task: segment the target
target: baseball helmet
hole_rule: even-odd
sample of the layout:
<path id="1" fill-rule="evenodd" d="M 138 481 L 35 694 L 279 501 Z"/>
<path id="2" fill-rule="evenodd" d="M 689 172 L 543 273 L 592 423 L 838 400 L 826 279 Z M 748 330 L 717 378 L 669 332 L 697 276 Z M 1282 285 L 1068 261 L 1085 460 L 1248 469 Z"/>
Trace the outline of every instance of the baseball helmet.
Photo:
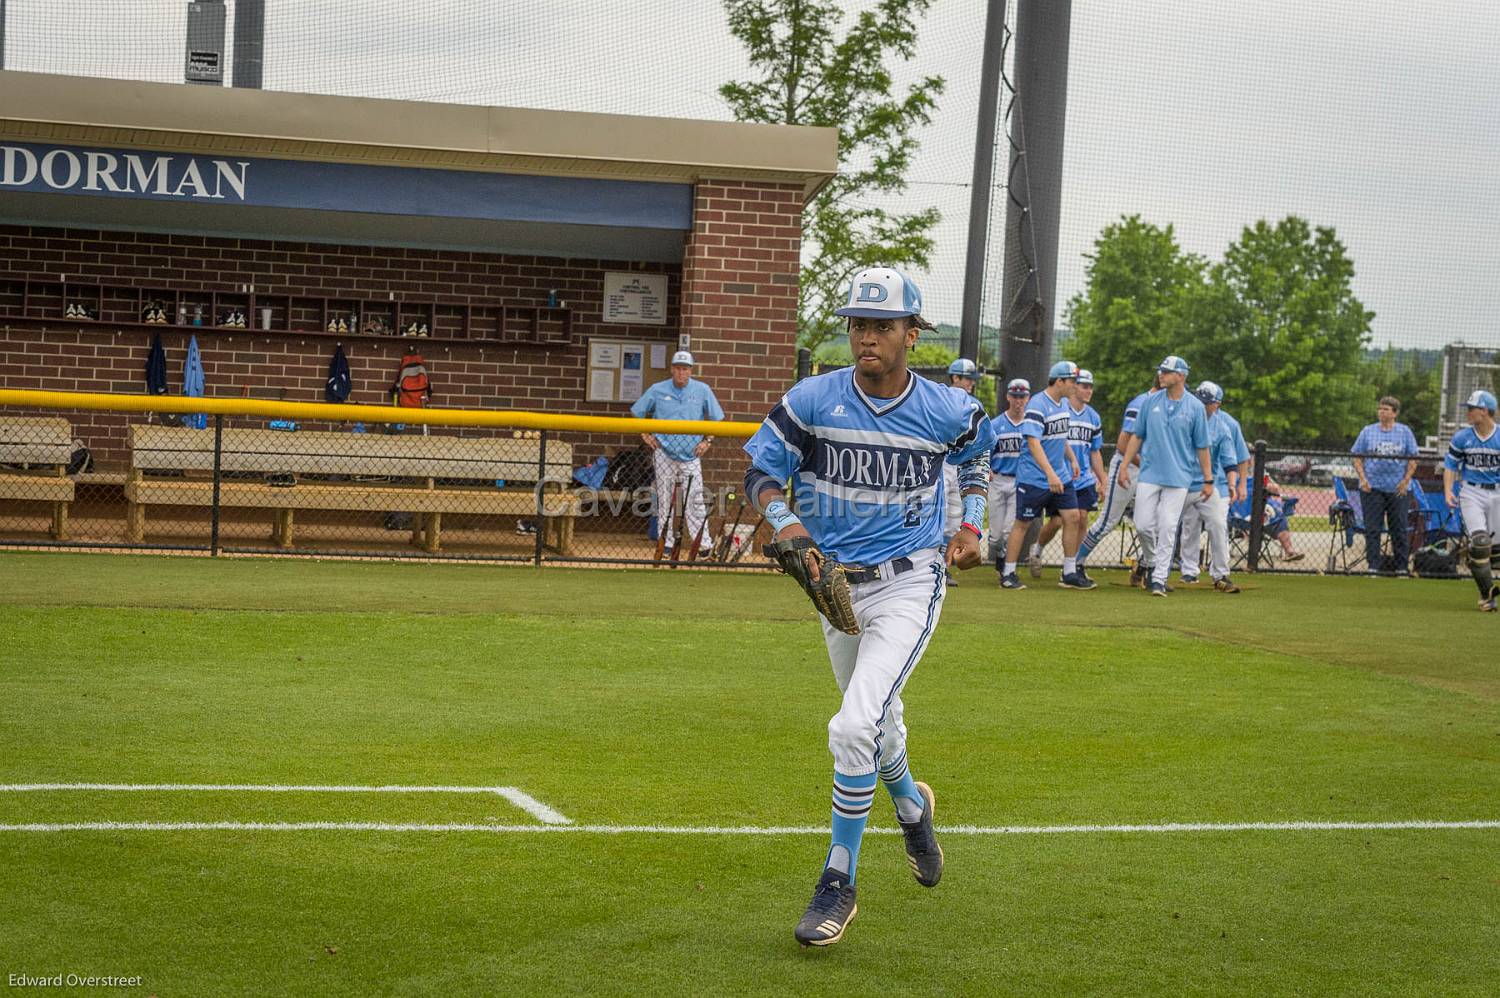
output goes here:
<path id="1" fill-rule="evenodd" d="M 1466 409 L 1479 408 L 1484 408 L 1494 415 L 1497 410 L 1497 400 L 1495 395 L 1490 392 L 1482 390 L 1475 390 L 1468 398 L 1465 403 Z"/>
<path id="2" fill-rule="evenodd" d="M 1204 404 L 1215 403 L 1222 403 L 1224 396 L 1223 389 L 1216 383 L 1205 380 L 1199 384 L 1195 390 L 1195 394 Z"/>
<path id="3" fill-rule="evenodd" d="M 1181 356 L 1171 355 L 1164 359 L 1158 367 L 1158 372 L 1163 373 L 1179 373 L 1185 376 L 1189 373 L 1190 369 L 1188 364 Z"/>
<path id="4" fill-rule="evenodd" d="M 1048 376 L 1049 380 L 1068 379 L 1077 379 L 1079 372 L 1077 365 L 1069 361 L 1063 360 L 1057 362 L 1050 368 Z"/>
<path id="5" fill-rule="evenodd" d="M 1077 375 L 1077 383 L 1081 386 L 1086 385 L 1091 387 L 1094 383 L 1094 378 L 1090 370 L 1080 368 Z"/>
<path id="6" fill-rule="evenodd" d="M 861 270 L 854 275 L 848 287 L 846 305 L 835 310 L 835 314 L 843 317 L 894 318 L 919 315 L 922 305 L 921 293 L 911 279 L 901 272 L 889 267 L 874 267 Z"/>
<path id="7" fill-rule="evenodd" d="M 690 352 L 683 350 L 679 350 L 673 354 L 670 362 L 671 366 L 685 365 L 688 366 L 694 366 L 694 360 Z"/>
<path id="8" fill-rule="evenodd" d="M 948 375 L 972 378 L 978 377 L 978 368 L 974 361 L 961 357 L 950 364 L 947 371 Z"/>
<path id="9" fill-rule="evenodd" d="M 1025 379 L 1021 378 L 1017 378 L 1010 381 L 1007 386 L 1007 395 L 1012 396 L 1025 396 L 1031 394 L 1031 388 L 1030 383 Z"/>

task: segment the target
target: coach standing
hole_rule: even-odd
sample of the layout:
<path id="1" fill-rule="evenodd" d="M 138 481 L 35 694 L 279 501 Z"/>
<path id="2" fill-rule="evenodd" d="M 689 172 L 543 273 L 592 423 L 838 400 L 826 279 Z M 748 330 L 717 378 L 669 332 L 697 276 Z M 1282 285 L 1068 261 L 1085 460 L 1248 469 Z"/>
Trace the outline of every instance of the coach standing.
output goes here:
<path id="1" fill-rule="evenodd" d="M 1128 468 L 1137 455 L 1141 457 L 1139 478 L 1136 487 L 1134 520 L 1140 547 L 1140 564 L 1152 570 L 1145 587 L 1153 596 L 1166 596 L 1174 541 L 1190 486 L 1197 480 L 1201 498 L 1208 499 L 1214 492 L 1214 474 L 1210 463 L 1208 426 L 1204 404 L 1184 387 L 1190 367 L 1182 357 L 1168 356 L 1157 369 L 1162 390 L 1149 396 L 1143 404 L 1120 467 L 1117 482 L 1120 488 L 1129 488 Z"/>
<path id="2" fill-rule="evenodd" d="M 1360 432 L 1351 450 L 1355 470 L 1359 480 L 1365 535 L 1367 564 L 1370 570 L 1384 574 L 1406 575 L 1409 547 L 1407 528 L 1408 489 L 1417 465 L 1418 448 L 1414 435 L 1407 425 L 1396 421 L 1400 406 L 1398 398 L 1387 396 L 1379 399 L 1376 422 L 1368 425 Z M 1390 535 L 1392 552 L 1389 565 L 1382 562 L 1380 537 L 1383 527 Z"/>
<path id="3" fill-rule="evenodd" d="M 665 532 L 665 550 L 675 549 L 680 538 L 675 537 L 672 510 L 675 495 L 680 491 L 685 493 L 684 531 L 689 545 L 698 537 L 700 554 L 707 554 L 714 544 L 705 530 L 700 534 L 705 518 L 701 458 L 711 445 L 711 438 L 697 435 L 642 433 L 646 445 L 653 450 L 658 530 Z M 653 385 L 631 406 L 634 417 L 674 420 L 724 420 L 724 412 L 708 384 L 692 378 L 693 356 L 687 351 L 677 351 L 671 358 L 671 377 Z"/>

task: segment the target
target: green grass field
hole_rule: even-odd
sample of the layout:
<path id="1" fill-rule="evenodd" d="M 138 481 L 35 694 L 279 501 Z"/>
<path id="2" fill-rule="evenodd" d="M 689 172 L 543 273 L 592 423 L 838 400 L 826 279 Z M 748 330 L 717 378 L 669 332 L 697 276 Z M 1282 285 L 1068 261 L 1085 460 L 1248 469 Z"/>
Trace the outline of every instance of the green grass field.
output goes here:
<path id="1" fill-rule="evenodd" d="M 1500 828 L 944 834 L 945 880 L 929 892 L 910 879 L 897 835 L 870 835 L 860 857 L 860 914 L 837 948 L 803 951 L 791 939 L 826 848 L 825 832 L 687 834 L 601 827 L 826 827 L 831 769 L 824 728 L 838 701 L 811 612 L 787 579 L 751 575 L 49 554 L 0 554 L 0 783 L 514 786 L 592 831 L 185 830 L 0 831 L 0 974 L 140 974 L 132 995 L 857 994 L 1496 994 L 1500 973 Z M 949 594 L 940 627 L 905 693 L 912 770 L 937 791 L 939 828 L 1162 823 L 1492 821 L 1500 815 L 1500 620 L 1477 612 L 1467 583 L 1295 577 L 1248 579 L 1237 598 L 1194 589 L 1155 601 L 1102 572 L 1100 591 L 1001 593 L 982 569 Z M 0 824 L 289 822 L 535 825 L 537 820 L 495 794 L 0 791 Z M 872 825 L 894 827 L 881 791 Z"/>

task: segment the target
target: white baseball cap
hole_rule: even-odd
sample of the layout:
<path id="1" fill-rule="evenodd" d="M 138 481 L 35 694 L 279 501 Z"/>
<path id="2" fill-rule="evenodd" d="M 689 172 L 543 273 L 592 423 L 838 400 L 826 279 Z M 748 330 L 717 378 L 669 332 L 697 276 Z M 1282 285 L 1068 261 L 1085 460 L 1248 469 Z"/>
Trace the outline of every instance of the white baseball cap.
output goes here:
<path id="1" fill-rule="evenodd" d="M 690 352 L 683 350 L 679 350 L 673 354 L 670 364 L 673 366 L 683 365 L 690 366 L 694 366 L 694 360 Z"/>
<path id="2" fill-rule="evenodd" d="M 843 317 L 894 318 L 917 315 L 921 312 L 922 302 L 921 293 L 911 279 L 899 271 L 888 267 L 874 267 L 861 270 L 854 275 L 848 288 L 846 306 L 836 309 L 835 314 Z"/>

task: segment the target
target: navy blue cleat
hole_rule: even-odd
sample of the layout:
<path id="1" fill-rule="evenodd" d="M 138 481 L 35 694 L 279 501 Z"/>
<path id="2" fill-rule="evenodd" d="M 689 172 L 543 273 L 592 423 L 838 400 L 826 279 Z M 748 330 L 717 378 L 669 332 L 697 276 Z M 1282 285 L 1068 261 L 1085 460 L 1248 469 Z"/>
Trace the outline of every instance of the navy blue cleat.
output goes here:
<path id="1" fill-rule="evenodd" d="M 1146 585 L 1150 595 L 1164 597 L 1168 595 L 1169 589 L 1166 584 L 1154 581 L 1148 581 Z"/>
<path id="2" fill-rule="evenodd" d="M 944 855 L 936 839 L 933 823 L 935 811 L 935 798 L 929 786 L 919 780 L 915 785 L 922 795 L 925 803 L 922 815 L 917 821 L 909 823 L 898 821 L 905 841 L 905 848 L 909 865 L 918 883 L 925 887 L 934 887 L 940 882 L 944 865 Z"/>
<path id="3" fill-rule="evenodd" d="M 1012 572 L 1001 577 L 999 584 L 1002 589 L 1023 590 L 1027 588 L 1020 580 L 1017 573 Z"/>
<path id="4" fill-rule="evenodd" d="M 1058 584 L 1060 588 L 1080 590 L 1089 590 L 1095 588 L 1097 584 L 1080 571 L 1063 575 L 1060 579 Z"/>
<path id="5" fill-rule="evenodd" d="M 806 912 L 796 927 L 794 936 L 802 946 L 828 946 L 838 942 L 857 912 L 856 891 L 843 872 L 829 868 L 824 870 Z"/>

